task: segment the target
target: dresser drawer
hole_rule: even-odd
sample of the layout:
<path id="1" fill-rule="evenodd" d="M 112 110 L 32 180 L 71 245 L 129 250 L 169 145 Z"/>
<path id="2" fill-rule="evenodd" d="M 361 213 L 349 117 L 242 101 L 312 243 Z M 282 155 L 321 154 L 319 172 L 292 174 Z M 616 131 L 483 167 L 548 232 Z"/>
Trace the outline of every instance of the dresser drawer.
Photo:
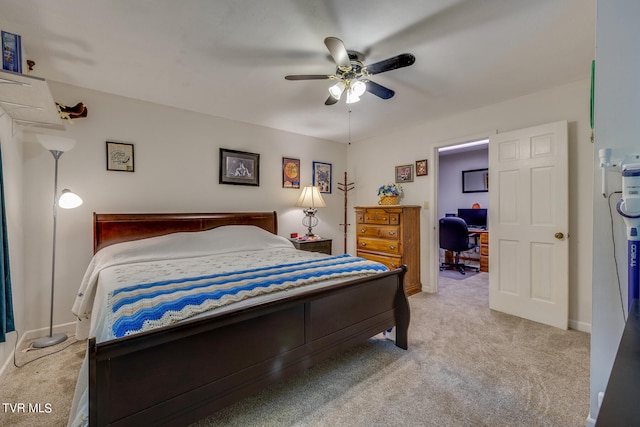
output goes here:
<path id="1" fill-rule="evenodd" d="M 390 213 L 383 209 L 368 209 L 360 213 L 358 215 L 357 220 L 358 223 L 369 224 L 378 224 L 383 225 L 387 224 L 392 225 L 398 225 L 400 222 L 400 214 L 395 212 Z"/>
<path id="2" fill-rule="evenodd" d="M 480 255 L 483 256 L 488 256 L 489 254 L 489 249 L 488 245 L 484 245 L 480 246 Z"/>
<path id="3" fill-rule="evenodd" d="M 395 240 L 358 237 L 357 240 L 357 249 L 360 250 L 383 252 L 393 254 L 401 254 L 399 241 Z"/>
<path id="4" fill-rule="evenodd" d="M 397 240 L 399 237 L 399 226 L 369 225 L 359 224 L 357 227 L 357 235 L 360 237 L 370 237 L 377 238 L 392 239 Z"/>
<path id="5" fill-rule="evenodd" d="M 398 256 L 382 256 L 364 252 L 357 251 L 357 256 L 360 257 L 365 258 L 369 260 L 381 263 L 388 267 L 390 269 L 394 269 L 398 268 L 403 264 L 402 257 Z"/>

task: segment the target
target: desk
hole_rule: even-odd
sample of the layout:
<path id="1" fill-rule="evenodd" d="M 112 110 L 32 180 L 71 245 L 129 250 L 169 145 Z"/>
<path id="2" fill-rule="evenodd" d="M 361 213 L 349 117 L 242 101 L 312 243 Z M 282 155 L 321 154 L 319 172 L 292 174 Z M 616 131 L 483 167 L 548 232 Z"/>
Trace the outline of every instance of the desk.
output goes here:
<path id="1" fill-rule="evenodd" d="M 469 234 L 476 234 L 477 242 L 480 249 L 479 254 L 479 258 L 467 256 L 464 256 L 464 252 L 460 254 L 460 260 L 473 261 L 478 261 L 480 265 L 480 272 L 489 272 L 489 235 L 488 230 L 473 229 L 469 229 Z M 453 262 L 453 253 L 447 250 L 445 253 L 445 262 Z"/>
<path id="2" fill-rule="evenodd" d="M 489 272 L 489 235 L 488 230 L 480 230 L 470 229 L 469 232 L 477 234 L 479 238 L 480 256 L 480 271 L 485 272 Z"/>

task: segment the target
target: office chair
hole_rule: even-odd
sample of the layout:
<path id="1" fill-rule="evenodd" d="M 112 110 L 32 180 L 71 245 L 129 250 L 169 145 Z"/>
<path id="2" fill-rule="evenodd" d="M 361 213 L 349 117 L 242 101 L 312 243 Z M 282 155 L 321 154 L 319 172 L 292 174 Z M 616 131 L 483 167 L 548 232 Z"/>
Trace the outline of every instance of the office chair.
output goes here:
<path id="1" fill-rule="evenodd" d="M 466 222 L 462 219 L 458 217 L 447 217 L 439 219 L 439 236 L 440 248 L 454 252 L 454 263 L 443 262 L 440 266 L 440 271 L 446 268 L 451 267 L 458 269 L 461 274 L 466 274 L 466 268 L 471 268 L 478 272 L 480 267 L 472 267 L 460 262 L 460 252 L 466 251 L 474 248 L 476 244 L 470 241 L 470 237 L 475 237 L 475 234 L 469 234 L 468 228 Z"/>

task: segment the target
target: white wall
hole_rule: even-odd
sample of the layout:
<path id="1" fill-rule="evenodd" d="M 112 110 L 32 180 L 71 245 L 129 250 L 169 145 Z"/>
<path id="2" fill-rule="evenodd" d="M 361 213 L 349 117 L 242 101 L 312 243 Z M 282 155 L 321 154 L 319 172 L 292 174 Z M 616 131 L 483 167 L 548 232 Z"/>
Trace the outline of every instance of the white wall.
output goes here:
<path id="1" fill-rule="evenodd" d="M 303 232 L 301 208 L 293 207 L 301 191 L 282 188 L 282 156 L 301 159 L 301 185 L 310 185 L 312 180 L 312 161 L 333 163 L 333 193 L 323 195 L 328 207 L 317 212 L 321 223 L 313 230 L 334 240 L 333 253 L 342 253 L 342 233 L 339 226 L 343 221 L 343 198 L 335 186 L 346 169 L 346 149 L 345 145 L 157 105 L 56 83 L 49 82 L 54 99 L 69 106 L 83 101 L 88 109 L 88 117 L 76 120 L 66 128 L 68 136 L 77 140 L 76 147 L 62 156 L 59 162 L 59 189 L 69 188 L 83 197 L 85 203 L 78 209 L 58 212 L 56 289 L 54 325 L 74 321 L 70 310 L 85 269 L 92 255 L 92 212 L 162 212 L 277 211 L 279 218 L 279 235 L 287 236 L 292 232 Z M 25 253 L 29 254 L 29 267 L 25 279 L 25 298 L 29 311 L 23 328 L 32 329 L 48 326 L 48 286 L 50 279 L 51 240 L 54 162 L 52 155 L 26 135 L 24 144 L 25 234 Z M 260 153 L 260 187 L 218 185 L 218 165 L 219 147 Z M 105 145 L 107 140 L 135 143 L 135 173 L 106 171 Z"/>
<path id="2" fill-rule="evenodd" d="M 606 147 L 636 153 L 640 151 L 640 119 L 640 83 L 637 76 L 640 65 L 640 53 L 636 42 L 640 36 L 640 28 L 637 24 L 637 19 L 640 15 L 640 3 L 635 0 L 597 1 L 596 44 L 595 139 L 595 150 Z M 593 239 L 600 243 L 593 247 L 592 265 L 593 285 L 593 321 L 591 345 L 591 380 L 590 421 L 595 420 L 599 411 L 597 397 L 606 387 L 624 325 L 622 305 L 627 307 L 626 242 L 623 225 L 618 215 L 613 213 L 622 292 L 622 304 L 616 277 L 615 264 L 608 204 L 601 194 L 600 171 L 596 155 L 592 168 L 594 184 L 593 217 Z M 611 184 L 610 191 L 620 190 L 620 175 L 611 174 L 610 179 Z"/>
<path id="3" fill-rule="evenodd" d="M 21 136 L 19 132 L 14 135 L 12 124 L 10 118 L 0 108 L 0 140 L 2 152 L 2 163 L 4 186 L 4 194 L 9 244 L 10 268 L 14 309 L 14 317 L 16 328 L 20 333 L 24 330 L 25 318 L 25 287 L 24 274 L 25 264 L 23 254 L 23 226 L 22 207 L 23 183 L 22 174 L 23 166 L 21 145 L 19 141 Z M 0 343 L 0 366 L 7 362 L 13 351 L 17 338 L 16 333 L 8 333 L 6 343 Z"/>
<path id="4" fill-rule="evenodd" d="M 570 324 L 572 328 L 589 331 L 591 324 L 592 171 L 593 161 L 593 149 L 590 139 L 589 109 L 590 83 L 588 79 L 437 120 L 427 120 L 421 125 L 399 129 L 394 133 L 351 143 L 349 150 L 349 170 L 357 188 L 351 204 L 375 204 L 377 200 L 376 191 L 379 186 L 394 179 L 394 166 L 412 163 L 417 160 L 427 158 L 429 163 L 429 175 L 415 178 L 414 182 L 402 184 L 406 192 L 402 204 L 428 205 L 429 209 L 422 209 L 421 234 L 421 253 L 423 258 L 421 268 L 423 289 L 431 291 L 437 287 L 437 244 L 433 231 L 437 218 L 436 202 L 437 198 L 436 178 L 438 171 L 436 147 L 485 138 L 498 131 L 503 132 L 566 119 L 569 125 L 570 245 Z M 355 239 L 352 229 L 349 243 L 353 245 Z"/>

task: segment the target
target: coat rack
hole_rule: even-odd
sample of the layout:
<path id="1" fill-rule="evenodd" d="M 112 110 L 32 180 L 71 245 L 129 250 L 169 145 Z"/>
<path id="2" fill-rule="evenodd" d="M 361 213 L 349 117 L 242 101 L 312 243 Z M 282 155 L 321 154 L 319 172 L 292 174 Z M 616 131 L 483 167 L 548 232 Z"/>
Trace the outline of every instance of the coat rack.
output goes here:
<path id="1" fill-rule="evenodd" d="M 347 177 L 347 172 L 344 172 L 344 183 L 337 183 L 338 190 L 344 192 L 344 223 L 339 225 L 343 226 L 344 242 L 344 253 L 347 253 L 347 233 L 349 224 L 347 222 L 347 207 L 348 209 L 347 203 L 348 201 L 347 192 L 355 188 L 353 182 L 349 183 Z"/>

